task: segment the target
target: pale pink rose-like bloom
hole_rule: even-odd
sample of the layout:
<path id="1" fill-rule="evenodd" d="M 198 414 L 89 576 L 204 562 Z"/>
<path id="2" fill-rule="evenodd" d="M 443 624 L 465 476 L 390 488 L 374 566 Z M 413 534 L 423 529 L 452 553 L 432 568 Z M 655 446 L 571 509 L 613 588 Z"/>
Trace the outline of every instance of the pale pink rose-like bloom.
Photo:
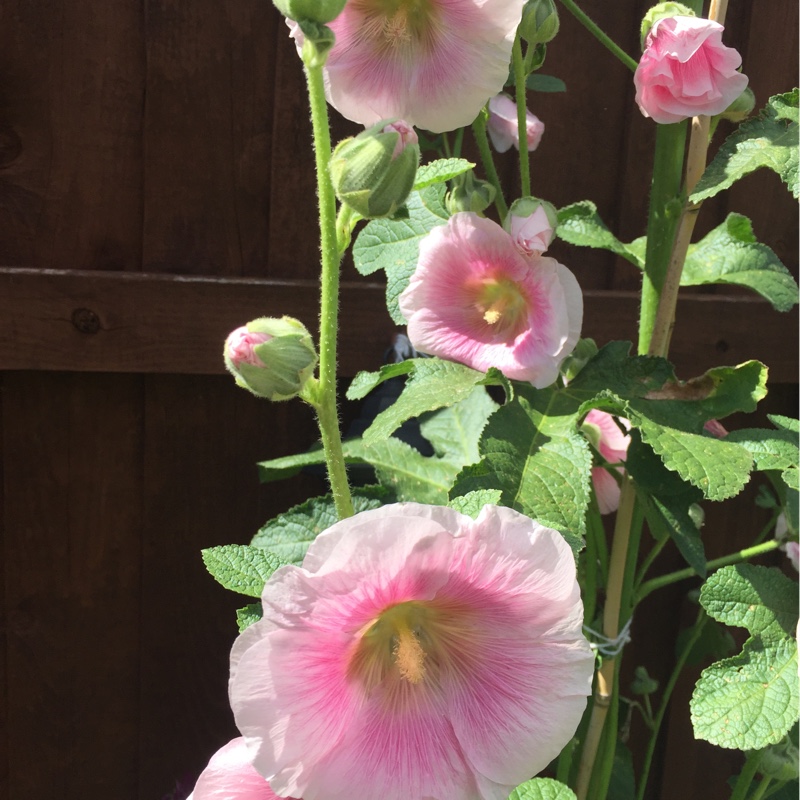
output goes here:
<path id="1" fill-rule="evenodd" d="M 260 367 L 266 366 L 253 349 L 258 345 L 262 344 L 274 338 L 268 334 L 249 331 L 245 325 L 233 331 L 226 340 L 227 353 L 234 366 L 239 367 L 242 363 Z"/>
<path id="2" fill-rule="evenodd" d="M 348 0 L 341 14 L 329 24 L 335 35 L 335 43 L 328 56 L 324 71 L 328 101 L 346 118 L 369 126 L 383 119 L 401 118 L 416 126 L 436 133 L 470 125 L 488 99 L 502 89 L 506 80 L 516 29 L 521 19 L 523 0 L 397 0 L 391 3 L 380 0 Z M 289 23 L 299 51 L 304 41 L 298 25 Z"/>
<path id="3" fill-rule="evenodd" d="M 244 739 L 240 737 L 232 740 L 214 754 L 198 779 L 195 789 L 186 800 L 279 800 L 278 796 L 274 793 L 265 779 L 253 768 Z"/>
<path id="4" fill-rule="evenodd" d="M 526 217 L 514 215 L 510 212 L 507 222 L 510 228 L 510 234 L 518 248 L 525 254 L 531 256 L 539 256 L 547 250 L 554 236 L 555 231 L 544 207 L 540 205 L 533 213 Z"/>
<path id="5" fill-rule="evenodd" d="M 594 658 L 582 631 L 582 607 L 572 551 L 560 535 L 512 509 L 486 505 L 476 520 L 445 507 L 400 503 L 357 514 L 330 527 L 310 545 L 302 567 L 282 566 L 267 582 L 262 595 L 263 619 L 242 632 L 231 653 L 230 699 L 237 725 L 245 738 L 255 766 L 277 794 L 321 800 L 505 800 L 513 788 L 545 767 L 570 740 L 582 715 L 591 686 Z"/>
<path id="6" fill-rule="evenodd" d="M 560 363 L 571 353 L 580 335 L 583 310 L 582 293 L 575 277 L 566 267 L 549 257 L 523 255 L 510 235 L 494 222 L 471 212 L 461 212 L 452 216 L 445 225 L 434 228 L 420 243 L 418 265 L 407 287 L 399 297 L 399 307 L 408 324 L 408 337 L 418 351 L 465 364 L 482 372 L 494 366 L 510 378 L 529 382 L 537 388 L 545 388 L 556 380 Z"/>
<path id="7" fill-rule="evenodd" d="M 610 413 L 597 409 L 591 409 L 583 422 L 584 429 L 604 460 L 610 464 L 625 462 L 630 441 L 630 435 L 622 430 Z M 607 514 L 617 510 L 620 498 L 620 486 L 605 467 L 592 467 L 591 477 L 600 513 Z M 627 420 L 620 419 L 621 423 L 626 426 Z M 620 468 L 616 468 L 619 473 L 624 471 Z M 585 429 L 590 426 L 589 431 Z"/>
<path id="8" fill-rule="evenodd" d="M 499 153 L 507 152 L 512 145 L 519 151 L 519 130 L 517 118 L 517 107 L 515 102 L 508 94 L 502 93 L 488 100 L 489 118 L 487 124 L 487 130 L 495 150 Z M 545 129 L 544 123 L 526 109 L 526 131 L 527 149 L 533 152 L 539 145 Z"/>
<path id="9" fill-rule="evenodd" d="M 738 52 L 722 43 L 723 25 L 700 17 L 676 16 L 660 19 L 654 24 L 647 35 L 644 52 L 635 73 L 636 101 L 644 116 L 653 118 L 657 123 L 675 123 L 697 115 L 714 115 L 722 113 L 747 88 L 748 78 L 737 70 L 742 60 Z"/>

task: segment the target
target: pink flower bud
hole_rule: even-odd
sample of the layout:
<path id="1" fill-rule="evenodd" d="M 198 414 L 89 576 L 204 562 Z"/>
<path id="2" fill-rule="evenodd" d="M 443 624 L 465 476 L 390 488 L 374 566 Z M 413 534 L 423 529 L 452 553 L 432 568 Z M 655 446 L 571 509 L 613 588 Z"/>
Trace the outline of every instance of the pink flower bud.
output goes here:
<path id="1" fill-rule="evenodd" d="M 504 227 L 510 234 L 516 246 L 523 254 L 531 256 L 539 256 L 547 250 L 554 236 L 557 223 L 557 216 L 556 209 L 550 204 L 534 198 L 525 197 L 518 200 L 513 203 L 504 222 Z"/>
<path id="2" fill-rule="evenodd" d="M 728 432 L 720 422 L 715 419 L 710 419 L 704 425 L 704 430 L 716 438 L 721 439 L 727 436 Z"/>
<path id="3" fill-rule="evenodd" d="M 519 150 L 519 134 L 516 104 L 509 95 L 501 93 L 489 100 L 489 119 L 487 125 L 487 131 L 494 147 L 499 153 L 506 152 L 512 145 Z M 526 127 L 527 149 L 532 152 L 539 146 L 545 126 L 535 115 L 526 110 Z"/>
<path id="4" fill-rule="evenodd" d="M 736 70 L 741 64 L 741 57 L 737 51 L 724 45 L 721 41 L 723 26 L 708 19 L 686 16 L 675 16 L 658 19 L 653 25 L 646 37 L 645 49 L 634 76 L 637 103 L 643 115 L 663 124 L 675 123 L 696 115 L 719 115 L 742 94 L 748 83 L 748 78 Z"/>
<path id="5" fill-rule="evenodd" d="M 226 341 L 227 354 L 231 361 L 237 368 L 242 364 L 247 364 L 259 367 L 265 367 L 264 363 L 255 352 L 255 347 L 272 339 L 269 334 L 249 331 L 245 325 L 231 332 Z"/>

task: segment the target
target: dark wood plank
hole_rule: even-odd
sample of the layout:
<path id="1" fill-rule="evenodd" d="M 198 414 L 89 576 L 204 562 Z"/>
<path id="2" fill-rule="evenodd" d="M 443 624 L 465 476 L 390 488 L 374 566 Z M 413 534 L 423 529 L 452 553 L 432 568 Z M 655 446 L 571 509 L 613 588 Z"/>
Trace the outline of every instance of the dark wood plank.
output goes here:
<path id="1" fill-rule="evenodd" d="M 57 369 L 114 372 L 154 372 L 214 374 L 222 372 L 221 346 L 226 334 L 235 327 L 257 316 L 289 314 L 312 324 L 317 315 L 317 286 L 310 281 L 290 282 L 67 272 L 0 269 L 0 369 Z M 721 363 L 735 364 L 755 357 L 770 365 L 772 382 L 794 382 L 797 378 L 797 310 L 781 315 L 760 299 L 741 296 L 686 295 L 680 300 L 671 356 L 681 376 L 689 377 Z M 376 369 L 395 329 L 385 312 L 383 287 L 363 281 L 342 284 L 340 375 L 351 376 L 361 369 Z M 636 334 L 639 298 L 632 292 L 586 292 L 583 334 L 603 343 L 615 339 L 632 339 Z M 72 321 L 74 315 L 79 325 L 96 333 L 81 332 Z M 91 310 L 93 317 L 76 310 Z"/>
<path id="2" fill-rule="evenodd" d="M 242 391 L 223 377 L 150 376 L 146 379 L 146 432 L 142 579 L 141 734 L 139 798 L 146 800 L 163 797 L 179 779 L 192 781 L 218 747 L 236 734 L 227 700 L 228 652 L 237 632 L 234 610 L 254 600 L 225 591 L 206 572 L 200 556 L 201 548 L 234 542 L 247 543 L 266 520 L 294 504 L 325 491 L 321 481 L 305 477 L 279 484 L 258 486 L 256 460 L 306 449 L 317 437 L 308 407 L 298 403 L 268 404 Z"/>
<path id="3" fill-rule="evenodd" d="M 144 72 L 141 5 L 137 0 L 118 0 L 100 5 L 49 1 L 34 4 L 21 0 L 4 3 L 4 24 L 0 30 L 3 80 L 2 114 L 0 124 L 0 264 L 21 263 L 31 266 L 121 270 L 140 269 L 142 166 L 141 111 L 144 89 Z"/>
<path id="4" fill-rule="evenodd" d="M 141 507 L 141 419 L 138 399 L 141 377 L 34 373 L 5 373 L 3 413 L 5 489 L 4 575 L 9 626 L 7 659 L 8 725 L 10 736 L 8 798 L 43 800 L 57 794 L 66 800 L 94 797 L 134 798 L 137 778 L 140 537 Z"/>

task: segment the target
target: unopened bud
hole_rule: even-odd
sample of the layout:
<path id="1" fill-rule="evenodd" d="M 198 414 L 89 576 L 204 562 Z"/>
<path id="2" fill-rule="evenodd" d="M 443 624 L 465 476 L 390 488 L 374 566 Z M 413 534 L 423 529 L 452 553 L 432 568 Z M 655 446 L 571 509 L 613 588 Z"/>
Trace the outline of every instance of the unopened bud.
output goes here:
<path id="1" fill-rule="evenodd" d="M 493 203 L 496 195 L 496 188 L 487 181 L 475 177 L 472 169 L 452 179 L 451 188 L 445 199 L 445 206 L 451 215 L 463 211 L 481 213 Z"/>
<path id="2" fill-rule="evenodd" d="M 696 17 L 694 10 L 678 2 L 663 2 L 649 9 L 641 23 L 640 36 L 641 48 L 644 52 L 647 36 L 651 29 L 659 20 L 670 17 L 683 16 Z"/>
<path id="3" fill-rule="evenodd" d="M 238 385 L 258 396 L 273 400 L 284 400 L 297 396 L 310 378 L 317 362 L 317 356 L 310 334 L 298 320 L 285 316 L 281 318 L 259 318 L 233 331 L 226 339 L 224 351 L 225 366 L 233 375 Z"/>
<path id="4" fill-rule="evenodd" d="M 533 46 L 537 44 L 545 44 L 551 41 L 559 31 L 560 23 L 554 0 L 528 0 L 523 9 L 522 19 L 518 30 L 521 38 Z"/>
<path id="5" fill-rule="evenodd" d="M 547 250 L 555 234 L 558 222 L 557 211 L 553 205 L 537 198 L 525 197 L 515 201 L 511 206 L 504 222 L 504 228 L 512 237 L 517 248 L 526 255 L 540 255 Z"/>
<path id="6" fill-rule="evenodd" d="M 720 118 L 729 120 L 735 122 L 740 122 L 748 117 L 752 112 L 755 106 L 755 96 L 750 88 L 746 88 L 739 97 L 730 104 L 727 109 L 720 114 Z"/>
<path id="7" fill-rule="evenodd" d="M 764 776 L 779 781 L 789 781 L 798 779 L 798 749 L 788 736 L 778 744 L 768 746 L 761 751 L 758 767 L 758 772 Z"/>
<path id="8" fill-rule="evenodd" d="M 380 122 L 353 138 L 343 140 L 334 150 L 330 166 L 331 179 L 338 199 L 367 219 L 392 216 L 405 202 L 413 186 L 420 156 L 417 136 L 412 127 L 401 120 Z"/>
<path id="9" fill-rule="evenodd" d="M 287 18 L 300 22 L 313 22 L 325 24 L 334 20 L 342 12 L 347 0 L 272 0 L 275 7 Z"/>

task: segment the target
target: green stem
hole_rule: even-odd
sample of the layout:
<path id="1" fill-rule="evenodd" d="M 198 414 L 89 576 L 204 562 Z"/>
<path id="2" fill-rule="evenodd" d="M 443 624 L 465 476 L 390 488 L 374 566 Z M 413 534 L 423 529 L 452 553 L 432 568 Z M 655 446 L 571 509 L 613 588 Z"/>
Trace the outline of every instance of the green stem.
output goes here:
<path id="1" fill-rule="evenodd" d="M 648 354 L 660 299 L 671 256 L 673 243 L 682 207 L 680 200 L 684 154 L 687 127 L 685 122 L 657 126 L 653 174 L 651 186 L 646 248 L 645 268 L 643 278 L 639 334 L 639 355 Z"/>
<path id="2" fill-rule="evenodd" d="M 694 645 L 700 636 L 708 618 L 702 608 L 693 627 L 692 633 L 683 648 L 678 658 L 667 683 L 664 689 L 659 709 L 653 722 L 652 730 L 644 760 L 637 793 L 637 800 L 643 800 L 649 773 L 661 724 L 662 724 L 671 696 L 684 665 Z"/>
<path id="3" fill-rule="evenodd" d="M 606 34 L 600 29 L 598 25 L 585 14 L 577 5 L 573 0 L 561 0 L 562 3 L 572 14 L 588 31 L 629 69 L 634 72 L 638 66 L 637 62 L 626 53 Z"/>
<path id="4" fill-rule="evenodd" d="M 669 540 L 666 536 L 656 543 L 642 561 L 642 563 L 637 573 L 635 583 L 637 587 L 641 584 L 653 563 L 665 546 Z"/>
<path id="5" fill-rule="evenodd" d="M 730 800 L 745 800 L 752 781 L 756 774 L 761 758 L 761 751 L 751 751 L 748 756 L 744 766 L 738 778 Z"/>
<path id="6" fill-rule="evenodd" d="M 504 198 L 501 183 L 495 167 L 486 131 L 487 114 L 483 109 L 475 119 L 472 125 L 476 142 L 487 178 L 495 189 L 496 193 L 494 201 L 502 224 L 508 212 L 508 208 Z"/>
<path id="7" fill-rule="evenodd" d="M 772 778 L 766 776 L 762 778 L 759 784 L 753 792 L 749 799 L 750 800 L 762 800 L 767 789 L 772 782 Z"/>
<path id="8" fill-rule="evenodd" d="M 521 184 L 521 196 L 528 197 L 531 193 L 531 185 L 529 161 L 529 154 L 527 146 L 527 114 L 526 75 L 523 60 L 520 34 L 517 32 L 512 51 L 512 59 L 515 82 L 515 95 L 517 110 L 518 136 L 519 146 L 519 160 Z"/>
<path id="9" fill-rule="evenodd" d="M 311 113 L 315 154 L 321 243 L 319 381 L 315 404 L 326 460 L 328 474 L 337 514 L 340 519 L 353 515 L 353 508 L 342 449 L 337 406 L 336 383 L 340 249 L 337 235 L 336 200 L 329 174 L 329 166 L 331 155 L 331 142 L 322 66 L 308 58 L 305 67 Z"/>
<path id="10" fill-rule="evenodd" d="M 741 562 L 772 551 L 780 547 L 781 543 L 775 540 L 767 542 L 747 548 L 707 562 L 705 569 L 709 572 L 725 566 Z M 663 587 L 682 580 L 697 576 L 697 572 L 691 567 L 687 568 L 654 578 L 642 584 L 636 594 L 637 602 L 641 602 L 644 598 L 654 591 Z"/>

